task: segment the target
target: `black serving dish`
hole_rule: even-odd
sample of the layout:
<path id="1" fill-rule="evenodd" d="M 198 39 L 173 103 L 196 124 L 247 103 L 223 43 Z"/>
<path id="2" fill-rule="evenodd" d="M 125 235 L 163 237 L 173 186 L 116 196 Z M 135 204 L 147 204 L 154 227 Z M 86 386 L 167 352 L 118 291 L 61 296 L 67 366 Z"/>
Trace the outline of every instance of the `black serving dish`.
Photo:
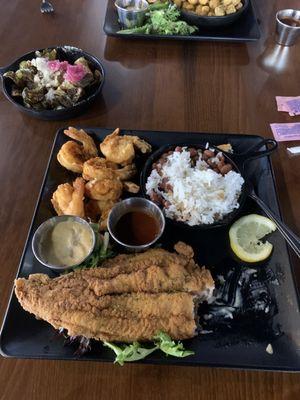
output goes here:
<path id="1" fill-rule="evenodd" d="M 237 309 L 239 289 L 246 301 L 234 320 L 229 319 L 229 326 L 217 317 L 212 333 L 210 327 L 206 327 L 206 333 L 184 342 L 186 348 L 195 351 L 195 355 L 181 359 L 166 356 L 159 352 L 155 352 L 141 362 L 145 364 L 167 364 L 269 370 L 300 371 L 300 349 L 299 344 L 300 320 L 299 305 L 293 277 L 293 272 L 285 241 L 278 231 L 273 233 L 269 239 L 274 244 L 274 251 L 271 258 L 259 266 L 253 265 L 249 268 L 232 257 L 228 242 L 228 227 L 197 233 L 182 232 L 167 225 L 160 242 L 163 247 L 170 250 L 179 239 L 191 245 L 195 252 L 195 260 L 200 264 L 209 267 L 216 281 L 223 276 L 228 289 L 225 301 L 229 309 L 233 310 Z M 64 345 L 64 337 L 58 337 L 55 330 L 46 322 L 39 320 L 21 308 L 13 292 L 12 293 L 2 327 L 0 339 L 1 355 L 8 357 L 69 360 L 114 361 L 114 354 L 98 342 L 92 342 L 92 351 L 79 358 L 74 353 L 77 347 Z M 32 273 L 45 273 L 54 278 L 55 273 L 42 265 L 36 260 L 32 252 L 31 243 L 34 232 L 40 224 L 54 214 L 50 201 L 53 192 L 58 184 L 73 180 L 75 175 L 61 167 L 56 158 L 59 149 L 68 139 L 61 128 L 57 133 L 26 244 L 16 277 L 27 277 Z M 250 135 L 137 131 L 126 131 L 126 134 L 137 135 L 152 144 L 154 153 L 158 148 L 170 144 L 193 143 L 217 145 L 231 142 L 235 153 L 242 153 L 261 142 L 262 137 Z M 253 184 L 257 193 L 276 214 L 280 216 L 272 167 L 268 156 L 246 163 L 245 172 Z M 100 141 L 114 129 L 94 128 L 85 130 L 91 134 L 96 141 Z M 260 208 L 247 197 L 242 214 L 261 213 Z M 140 155 L 137 160 L 137 167 L 140 172 L 147 159 L 148 155 Z M 269 354 L 265 349 L 272 344 L 273 354 Z M 205 313 L 202 304 L 200 318 Z M 241 169 L 241 164 L 237 161 L 237 166 Z"/>
<path id="2" fill-rule="evenodd" d="M 249 5 L 249 0 L 242 0 L 243 7 L 233 14 L 229 14 L 224 16 L 200 16 L 193 12 L 190 12 L 186 10 L 181 10 L 182 19 L 191 25 L 214 28 L 219 27 L 224 27 L 230 25 L 239 19 L 242 15 L 247 9 Z"/>
<path id="3" fill-rule="evenodd" d="M 245 167 L 248 162 L 258 158 L 267 156 L 273 153 L 277 149 L 278 145 L 274 139 L 263 139 L 245 152 L 241 154 L 236 153 L 232 154 L 225 152 L 210 144 L 209 148 L 214 150 L 217 153 L 222 153 L 227 163 L 228 163 L 232 166 L 232 170 L 240 174 L 243 178 L 245 183 L 242 188 L 238 201 L 239 207 L 219 220 L 211 224 L 205 224 L 190 226 L 186 223 L 168 218 L 169 224 L 173 225 L 175 229 L 181 229 L 197 231 L 218 228 L 227 226 L 237 218 L 242 211 L 247 197 L 249 193 L 247 179 L 245 172 Z M 152 165 L 165 153 L 169 151 L 174 151 L 177 145 L 166 145 L 168 146 L 163 146 L 151 155 L 147 160 L 141 172 L 141 187 L 144 197 L 150 199 L 146 192 L 146 186 L 147 180 L 152 171 Z M 188 143 L 179 143 L 179 147 L 192 147 L 203 151 L 206 149 L 206 145 L 190 142 Z"/>
<path id="4" fill-rule="evenodd" d="M 257 41 L 260 37 L 260 31 L 258 22 L 255 13 L 254 7 L 251 0 L 246 0 L 249 2 L 248 6 L 240 10 L 241 14 L 236 13 L 232 15 L 232 19 L 234 15 L 238 14 L 237 19 L 224 26 L 213 26 L 213 18 L 226 18 L 229 16 L 221 17 L 206 17 L 211 21 L 209 26 L 198 26 L 198 31 L 193 34 L 188 36 L 180 35 L 157 35 L 135 34 L 124 34 L 118 33 L 122 28 L 118 20 L 118 16 L 113 1 L 107 1 L 107 9 L 103 28 L 105 33 L 109 36 L 117 37 L 125 39 L 163 39 L 176 40 L 199 41 L 239 42 L 246 42 Z M 189 17 L 192 13 L 187 13 L 190 15 L 182 17 Z M 195 22 L 189 21 L 191 23 L 195 25 Z"/>
<path id="5" fill-rule="evenodd" d="M 19 67 L 20 62 L 26 60 L 30 60 L 35 57 L 36 50 L 30 52 L 20 57 L 8 66 L 0 68 L 0 76 L 3 82 L 3 91 L 7 99 L 22 112 L 39 119 L 48 120 L 59 120 L 68 119 L 80 114 L 86 110 L 95 100 L 101 92 L 104 83 L 105 75 L 104 69 L 102 63 L 97 58 L 82 50 L 72 46 L 60 46 L 56 47 L 48 47 L 48 49 L 56 48 L 59 61 L 68 61 L 73 64 L 79 57 L 84 57 L 89 63 L 93 71 L 98 70 L 102 76 L 101 80 L 98 84 L 86 89 L 86 95 L 76 104 L 74 106 L 58 110 L 44 110 L 38 111 L 31 108 L 27 108 L 20 97 L 13 97 L 11 94 L 13 83 L 11 79 L 2 76 L 4 73 L 11 70 L 16 71 Z M 45 49 L 37 49 L 41 51 Z"/>

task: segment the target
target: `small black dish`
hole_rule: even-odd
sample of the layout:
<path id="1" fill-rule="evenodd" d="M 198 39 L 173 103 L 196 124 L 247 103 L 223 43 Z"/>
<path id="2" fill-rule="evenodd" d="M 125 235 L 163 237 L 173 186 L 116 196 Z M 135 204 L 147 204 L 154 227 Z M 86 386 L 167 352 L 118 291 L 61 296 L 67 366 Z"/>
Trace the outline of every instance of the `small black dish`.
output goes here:
<path id="1" fill-rule="evenodd" d="M 12 80 L 3 76 L 4 73 L 11 70 L 16 71 L 19 67 L 20 62 L 26 60 L 30 60 L 35 57 L 35 53 L 37 50 L 32 51 L 22 56 L 9 65 L 0 69 L 0 76 L 3 82 L 3 91 L 7 99 L 21 111 L 35 118 L 46 120 L 62 120 L 71 118 L 85 111 L 101 92 L 104 83 L 105 75 L 104 69 L 102 63 L 95 57 L 78 48 L 71 46 L 60 46 L 56 47 L 48 47 L 47 49 L 57 49 L 57 58 L 61 61 L 68 61 L 73 64 L 78 58 L 83 57 L 87 60 L 93 69 L 99 71 L 102 77 L 99 84 L 90 87 L 87 90 L 86 96 L 74 106 L 58 110 L 53 110 L 47 109 L 40 111 L 35 110 L 31 108 L 27 108 L 23 103 L 21 98 L 11 96 L 11 92 L 13 84 Z M 39 51 L 43 51 L 45 49 L 39 49 Z"/>
<path id="2" fill-rule="evenodd" d="M 176 228 L 197 232 L 217 228 L 225 227 L 231 224 L 241 213 L 247 198 L 250 194 L 251 190 L 250 189 L 251 185 L 248 176 L 245 172 L 245 165 L 250 161 L 259 158 L 267 156 L 277 149 L 278 145 L 276 141 L 272 139 L 263 139 L 245 152 L 238 154 L 232 154 L 221 150 L 217 147 L 209 144 L 209 148 L 222 153 L 227 163 L 231 165 L 233 170 L 241 175 L 244 179 L 244 181 L 238 201 L 239 207 L 223 217 L 222 219 L 210 224 L 203 224 L 191 226 L 184 222 L 170 219 L 166 217 L 166 222 L 167 222 Z M 184 147 L 192 147 L 201 150 L 205 150 L 206 146 L 198 143 L 189 142 L 173 145 L 167 145 L 160 148 L 149 157 L 142 170 L 140 178 L 140 185 L 144 197 L 150 199 L 146 192 L 146 182 L 152 170 L 152 165 L 165 153 L 171 150 L 172 152 L 177 146 Z"/>
<path id="3" fill-rule="evenodd" d="M 249 5 L 249 0 L 242 0 L 243 6 L 237 12 L 223 16 L 200 16 L 193 12 L 190 12 L 185 10 L 181 10 L 181 15 L 183 20 L 192 25 L 204 27 L 213 27 L 211 28 L 220 27 L 224 27 L 229 25 L 233 23 L 240 18 L 242 14 L 246 11 Z"/>

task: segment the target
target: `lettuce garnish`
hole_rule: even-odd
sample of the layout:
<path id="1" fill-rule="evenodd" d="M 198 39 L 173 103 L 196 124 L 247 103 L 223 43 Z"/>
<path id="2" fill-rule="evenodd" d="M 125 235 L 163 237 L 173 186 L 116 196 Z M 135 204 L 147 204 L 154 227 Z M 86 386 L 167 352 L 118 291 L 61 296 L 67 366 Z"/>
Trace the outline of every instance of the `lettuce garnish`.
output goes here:
<path id="1" fill-rule="evenodd" d="M 116 355 L 116 357 L 114 363 L 118 363 L 122 366 L 126 362 L 131 362 L 143 359 L 156 350 L 157 348 L 156 346 L 152 348 L 147 348 L 143 347 L 137 342 L 133 342 L 133 343 L 129 345 L 117 346 L 116 344 L 108 342 L 103 342 L 104 346 L 108 347 L 114 351 Z"/>
<path id="2" fill-rule="evenodd" d="M 193 351 L 185 350 L 182 343 L 173 341 L 170 336 L 165 333 L 160 331 L 153 338 L 155 346 L 150 348 L 143 347 L 139 342 L 134 342 L 128 345 L 117 345 L 113 343 L 109 342 L 103 342 L 104 346 L 108 347 L 114 351 L 116 355 L 115 362 L 123 366 L 125 362 L 131 362 L 143 359 L 156 350 L 160 350 L 166 354 L 176 357 L 186 357 L 195 354 Z"/>
<path id="3" fill-rule="evenodd" d="M 161 331 L 154 336 L 154 342 L 158 348 L 166 354 L 171 355 L 175 357 L 180 357 L 180 358 L 188 356 L 195 354 L 193 351 L 185 350 L 182 343 L 181 342 L 177 342 L 177 343 L 170 338 L 170 336 L 165 333 Z"/>

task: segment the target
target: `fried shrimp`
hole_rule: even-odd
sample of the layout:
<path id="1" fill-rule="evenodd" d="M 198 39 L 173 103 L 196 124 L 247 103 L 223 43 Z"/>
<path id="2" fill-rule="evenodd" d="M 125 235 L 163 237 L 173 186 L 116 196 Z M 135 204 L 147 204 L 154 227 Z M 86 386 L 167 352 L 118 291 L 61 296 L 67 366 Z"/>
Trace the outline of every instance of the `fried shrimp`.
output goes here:
<path id="1" fill-rule="evenodd" d="M 99 227 L 101 231 L 107 229 L 107 221 L 108 215 L 110 211 L 116 202 L 115 200 L 110 200 L 106 201 L 96 200 L 89 199 L 85 205 L 85 213 L 86 217 L 90 219 L 93 222 L 99 223 Z"/>
<path id="2" fill-rule="evenodd" d="M 137 171 L 136 167 L 134 163 L 122 167 L 124 168 L 117 169 L 114 171 L 115 175 L 122 181 L 127 180 L 132 178 L 136 175 Z"/>
<path id="3" fill-rule="evenodd" d="M 59 185 L 54 193 L 53 193 L 51 201 L 54 208 L 58 215 L 73 215 L 85 218 L 84 205 L 84 188 L 85 181 L 81 178 L 77 178 L 72 185 L 68 183 L 63 184 Z"/>
<path id="4" fill-rule="evenodd" d="M 95 179 L 99 180 L 108 179 L 113 179 L 115 176 L 113 171 L 117 168 L 116 164 L 106 160 L 105 158 L 98 157 L 94 157 L 83 163 L 83 171 L 82 175 L 84 179 L 90 181 Z"/>
<path id="5" fill-rule="evenodd" d="M 139 192 L 140 188 L 138 185 L 130 181 L 127 181 L 123 182 L 123 189 L 128 192 L 133 193 L 135 194 Z"/>
<path id="6" fill-rule="evenodd" d="M 110 179 L 96 180 L 97 179 L 90 181 L 85 184 L 85 195 L 91 199 L 105 201 L 112 200 L 117 200 L 121 196 L 123 187 L 122 182 L 118 179 Z"/>
<path id="7" fill-rule="evenodd" d="M 113 133 L 107 136 L 100 145 L 100 149 L 103 154 L 106 158 L 108 160 L 122 165 L 126 165 L 131 163 L 135 156 L 135 148 L 139 149 L 142 153 L 146 153 L 151 151 L 151 145 L 143 140 L 136 136 L 132 136 L 126 135 L 120 136 L 120 130 L 118 127 Z"/>
<path id="8" fill-rule="evenodd" d="M 93 140 L 85 131 L 69 127 L 64 133 L 75 141 L 69 141 L 63 144 L 57 155 L 57 159 L 60 164 L 67 169 L 76 173 L 82 173 L 83 167 L 83 163 L 87 160 L 93 157 L 97 157 L 97 149 Z"/>
<path id="9" fill-rule="evenodd" d="M 119 169 L 117 164 L 100 157 L 96 157 L 90 159 L 83 164 L 83 173 L 82 175 L 84 179 L 89 181 L 95 179 L 99 180 L 108 179 L 113 179 L 118 178 L 122 180 L 126 180 L 132 178 L 136 173 L 136 168 L 134 164 L 131 164 Z"/>
<path id="10" fill-rule="evenodd" d="M 86 217 L 90 219 L 93 222 L 99 222 L 100 218 L 101 218 L 101 214 L 108 210 L 108 213 L 117 201 L 111 200 L 105 201 L 89 199 L 88 200 L 85 204 L 85 213 Z"/>

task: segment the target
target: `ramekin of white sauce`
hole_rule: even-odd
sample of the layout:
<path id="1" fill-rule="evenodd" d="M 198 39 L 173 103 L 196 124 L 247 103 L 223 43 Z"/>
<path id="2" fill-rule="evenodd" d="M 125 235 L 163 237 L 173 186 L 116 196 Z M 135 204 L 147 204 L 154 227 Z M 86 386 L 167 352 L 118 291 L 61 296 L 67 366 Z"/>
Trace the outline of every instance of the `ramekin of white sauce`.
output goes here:
<path id="1" fill-rule="evenodd" d="M 32 241 L 32 249 L 35 256 L 41 264 L 52 269 L 59 270 L 70 269 L 79 265 L 90 256 L 94 248 L 96 239 L 95 234 L 88 222 L 81 218 L 75 216 L 63 215 L 50 218 L 39 226 L 34 235 Z"/>

